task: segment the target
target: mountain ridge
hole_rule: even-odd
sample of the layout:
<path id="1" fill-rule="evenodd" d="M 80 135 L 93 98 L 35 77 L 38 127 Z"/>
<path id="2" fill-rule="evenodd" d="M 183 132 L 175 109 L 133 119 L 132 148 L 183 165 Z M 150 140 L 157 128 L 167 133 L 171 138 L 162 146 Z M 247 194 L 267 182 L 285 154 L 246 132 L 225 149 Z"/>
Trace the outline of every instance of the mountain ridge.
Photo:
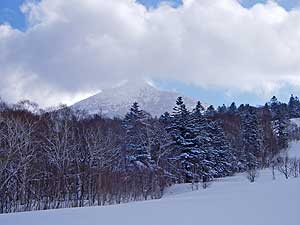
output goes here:
<path id="1" fill-rule="evenodd" d="M 196 106 L 197 100 L 191 97 L 185 96 L 180 93 L 175 91 L 163 90 L 156 87 L 151 83 L 147 81 L 132 82 L 126 81 L 113 87 L 104 89 L 100 92 L 86 99 L 79 101 L 70 107 L 77 110 L 82 110 L 89 114 L 100 114 L 106 117 L 111 117 L 109 118 L 117 117 L 122 118 L 129 111 L 131 106 L 134 102 L 138 102 L 141 109 L 142 109 L 149 113 L 153 116 L 159 116 L 166 112 L 172 112 L 174 105 L 175 107 L 176 100 L 179 96 L 183 97 L 184 101 L 186 105 L 189 110 L 193 109 Z M 207 107 L 207 105 L 205 104 L 202 106 Z"/>

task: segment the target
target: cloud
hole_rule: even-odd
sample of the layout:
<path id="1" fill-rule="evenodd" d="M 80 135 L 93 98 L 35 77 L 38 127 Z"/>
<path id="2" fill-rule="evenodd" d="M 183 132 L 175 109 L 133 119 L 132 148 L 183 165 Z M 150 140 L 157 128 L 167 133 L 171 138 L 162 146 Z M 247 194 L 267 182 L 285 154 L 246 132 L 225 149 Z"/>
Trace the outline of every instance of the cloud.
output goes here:
<path id="1" fill-rule="evenodd" d="M 250 9 L 243 8 L 237 0 L 185 0 L 182 6 L 174 8 L 164 3 L 156 9 L 147 10 L 144 6 L 132 0 L 74 0 L 70 1 L 56 0 L 43 0 L 39 2 L 30 2 L 22 6 L 30 27 L 24 32 L 16 30 L 7 25 L 0 25 L 0 95 L 13 102 L 21 98 L 29 98 L 45 106 L 63 101 L 70 103 L 75 101 L 75 96 L 92 93 L 104 87 L 111 86 L 125 79 L 132 80 L 142 78 L 157 80 L 174 80 L 203 87 L 216 87 L 265 94 L 269 94 L 286 84 L 300 85 L 300 11 L 296 9 L 287 11 L 273 1 L 263 4 L 258 4 Z"/>

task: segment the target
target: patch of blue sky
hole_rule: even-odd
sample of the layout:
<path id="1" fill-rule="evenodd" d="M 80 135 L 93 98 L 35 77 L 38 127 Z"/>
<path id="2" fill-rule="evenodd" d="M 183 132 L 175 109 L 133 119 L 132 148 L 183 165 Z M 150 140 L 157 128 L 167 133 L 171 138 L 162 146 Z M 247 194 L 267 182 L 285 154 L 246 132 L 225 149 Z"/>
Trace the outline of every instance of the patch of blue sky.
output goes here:
<path id="1" fill-rule="evenodd" d="M 290 10 L 295 8 L 299 8 L 300 6 L 300 1 L 298 0 L 275 0 L 276 2 L 287 10 Z M 245 7 L 246 8 L 250 8 L 254 6 L 256 4 L 260 3 L 264 4 L 269 1 L 267 0 L 240 0 L 241 5 Z"/>
<path id="2" fill-rule="evenodd" d="M 182 4 L 182 0 L 136 0 L 140 3 L 144 5 L 148 8 L 155 8 L 159 6 L 162 2 L 166 2 L 170 4 L 175 7 L 176 7 Z"/>
<path id="3" fill-rule="evenodd" d="M 24 15 L 21 11 L 20 8 L 21 6 L 24 2 L 24 0 L 0 0 L 0 24 L 8 24 L 17 29 L 21 30 L 25 30 L 26 28 L 26 20 Z"/>
<path id="4" fill-rule="evenodd" d="M 271 99 L 272 95 L 268 96 L 265 96 L 260 93 L 249 92 L 243 91 L 236 89 L 228 89 L 220 87 L 201 87 L 189 84 L 185 84 L 180 82 L 174 81 L 155 81 L 155 85 L 162 89 L 169 90 L 173 90 L 183 94 L 187 96 L 190 96 L 202 102 L 216 107 L 224 104 L 228 106 L 234 101 L 237 105 L 246 103 L 251 105 L 258 106 L 262 106 Z M 274 95 L 276 95 L 279 101 L 286 102 L 288 101 L 291 94 L 298 96 L 300 96 L 300 90 L 299 86 L 286 84 L 278 90 L 274 90 Z"/>

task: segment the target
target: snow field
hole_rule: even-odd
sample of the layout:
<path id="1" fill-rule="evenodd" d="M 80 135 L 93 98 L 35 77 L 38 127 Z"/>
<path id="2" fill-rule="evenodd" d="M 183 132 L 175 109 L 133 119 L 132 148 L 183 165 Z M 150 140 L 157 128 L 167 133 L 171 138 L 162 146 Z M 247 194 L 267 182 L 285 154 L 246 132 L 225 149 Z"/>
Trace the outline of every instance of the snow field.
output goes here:
<path id="1" fill-rule="evenodd" d="M 143 202 L 138 202 L 114 206 L 56 210 L 0 215 L 0 224 L 7 225 L 107 225 L 190 225 L 194 224 L 217 225 L 300 225 L 300 220 L 298 213 L 298 207 L 300 200 L 300 178 L 292 178 L 288 180 L 284 179 L 280 174 L 276 173 L 276 180 L 272 180 L 272 174 L 270 170 L 265 170 L 260 172 L 260 176 L 255 183 L 250 184 L 244 174 L 216 180 L 207 190 L 191 191 L 191 184 L 176 185 L 168 189 L 163 199 Z"/>

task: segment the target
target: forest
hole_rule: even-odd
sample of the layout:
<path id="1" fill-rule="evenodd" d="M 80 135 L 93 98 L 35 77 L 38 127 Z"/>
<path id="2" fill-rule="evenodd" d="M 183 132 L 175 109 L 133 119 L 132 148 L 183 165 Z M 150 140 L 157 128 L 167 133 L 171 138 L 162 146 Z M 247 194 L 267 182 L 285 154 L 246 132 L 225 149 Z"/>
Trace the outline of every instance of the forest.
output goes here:
<path id="1" fill-rule="evenodd" d="M 290 164 L 295 166 L 293 172 L 299 174 L 299 162 L 280 156 L 281 152 L 287 149 L 289 140 L 299 139 L 300 130 L 290 124 L 290 119 L 300 117 L 300 100 L 292 95 L 288 103 L 279 102 L 275 96 L 263 106 L 252 106 L 245 104 L 238 106 L 234 103 L 228 106 L 223 105 L 216 108 L 212 106 L 205 108 L 199 102 L 191 112 L 186 107 L 182 98 L 178 97 L 172 112 L 166 112 L 158 118 L 152 116 L 139 107 L 136 101 L 124 118 L 105 118 L 100 115 L 89 115 L 82 111 L 75 111 L 66 106 L 62 106 L 48 110 L 42 110 L 34 103 L 25 100 L 11 106 L 1 100 L 0 107 L 0 213 L 6 213 L 26 211 L 117 204 L 136 201 L 161 198 L 166 187 L 178 183 L 190 183 L 196 188 L 208 188 L 216 178 L 234 175 L 239 172 L 246 172 L 250 182 L 254 182 L 259 169 L 269 167 L 280 170 L 288 176 L 292 173 Z"/>

